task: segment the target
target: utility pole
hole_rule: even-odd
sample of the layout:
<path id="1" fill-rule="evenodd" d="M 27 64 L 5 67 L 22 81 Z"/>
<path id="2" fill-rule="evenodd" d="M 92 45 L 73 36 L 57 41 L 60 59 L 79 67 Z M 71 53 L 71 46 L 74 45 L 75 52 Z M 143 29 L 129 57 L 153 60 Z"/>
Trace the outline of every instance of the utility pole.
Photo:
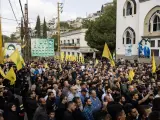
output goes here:
<path id="1" fill-rule="evenodd" d="M 63 3 L 59 3 L 58 1 L 57 6 L 57 13 L 58 11 L 57 16 L 58 14 L 57 19 L 57 31 L 58 45 L 58 54 L 60 60 L 61 51 L 60 40 L 60 11 L 62 13 L 63 12 L 62 8 L 63 10 L 62 4 L 63 6 Z"/>
<path id="2" fill-rule="evenodd" d="M 28 1 L 25 5 L 25 19 L 24 23 L 25 27 L 25 41 L 26 45 L 25 50 L 25 60 L 28 60 L 26 59 L 30 60 L 31 56 L 30 49 L 30 44 L 31 46 L 30 41 L 29 35 L 28 22 Z"/>

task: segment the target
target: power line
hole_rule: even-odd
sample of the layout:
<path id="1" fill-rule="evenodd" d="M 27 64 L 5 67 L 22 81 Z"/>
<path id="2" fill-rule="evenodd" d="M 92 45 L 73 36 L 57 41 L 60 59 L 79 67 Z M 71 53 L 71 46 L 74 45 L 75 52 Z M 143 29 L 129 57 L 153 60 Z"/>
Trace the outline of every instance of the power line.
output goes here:
<path id="1" fill-rule="evenodd" d="M 10 4 L 10 6 L 14 15 L 15 18 L 18 25 L 19 27 L 19 24 L 17 18 L 13 9 L 13 7 L 10 0 L 8 0 Z"/>
<path id="2" fill-rule="evenodd" d="M 22 16 L 25 22 L 25 19 L 23 10 L 21 2 L 21 0 L 19 0 L 20 8 L 21 8 Z"/>
<path id="3" fill-rule="evenodd" d="M 15 19 L 8 18 L 2 17 L 1 18 L 3 19 L 12 21 L 16 21 Z M 18 21 L 22 21 L 20 20 L 16 20 Z"/>

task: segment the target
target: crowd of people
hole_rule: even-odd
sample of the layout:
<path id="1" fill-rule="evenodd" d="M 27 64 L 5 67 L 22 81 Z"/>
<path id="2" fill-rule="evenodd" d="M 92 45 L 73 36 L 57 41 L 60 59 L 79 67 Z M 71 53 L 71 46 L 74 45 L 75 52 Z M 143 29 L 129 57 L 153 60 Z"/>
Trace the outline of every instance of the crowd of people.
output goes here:
<path id="1" fill-rule="evenodd" d="M 9 81 L 0 76 L 0 120 L 160 120 L 160 71 L 157 66 L 157 72 L 152 74 L 152 68 L 151 64 L 139 63 L 138 61 L 130 62 L 126 60 L 120 59 L 116 62 L 116 66 L 111 66 L 107 60 L 101 60 L 97 65 L 92 61 L 83 63 L 70 61 L 60 62 L 56 60 L 43 60 L 26 62 L 26 66 L 18 72 L 13 64 L 9 63 L 1 66 L 6 73 L 12 65 L 13 66 L 16 74 L 17 79 L 15 84 L 11 86 Z M 129 70 L 133 68 L 135 75 L 132 81 L 129 78 Z"/>

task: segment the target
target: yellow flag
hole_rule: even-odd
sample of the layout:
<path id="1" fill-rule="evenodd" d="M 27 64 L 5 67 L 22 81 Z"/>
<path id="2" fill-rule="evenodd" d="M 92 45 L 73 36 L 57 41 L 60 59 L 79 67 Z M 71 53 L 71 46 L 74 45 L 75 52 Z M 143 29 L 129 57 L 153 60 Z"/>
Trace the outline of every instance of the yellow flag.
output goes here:
<path id="1" fill-rule="evenodd" d="M 0 17 L 0 64 L 3 64 L 3 59 L 4 59 L 3 55 L 2 44 L 2 34 L 1 21 L 1 15 Z"/>
<path id="2" fill-rule="evenodd" d="M 16 64 L 17 68 L 17 70 L 23 69 L 21 68 L 23 67 L 22 64 L 21 60 L 20 55 L 17 49 L 11 54 L 11 57 L 10 55 L 9 59 Z"/>
<path id="3" fill-rule="evenodd" d="M 62 67 L 60 63 L 59 65 L 60 73 L 62 71 Z"/>
<path id="4" fill-rule="evenodd" d="M 153 51 L 152 60 L 152 73 L 155 73 L 156 71 L 156 64 L 154 56 L 154 52 Z"/>
<path id="5" fill-rule="evenodd" d="M 96 59 L 95 64 L 95 66 L 100 62 Z"/>
<path id="6" fill-rule="evenodd" d="M 78 63 L 78 56 L 75 57 L 75 58 Z"/>
<path id="7" fill-rule="evenodd" d="M 109 49 L 107 44 L 105 42 L 105 44 L 103 52 L 102 57 L 108 58 L 109 59 L 112 66 L 115 66 L 115 64 Z"/>
<path id="8" fill-rule="evenodd" d="M 81 62 L 84 63 L 84 56 L 82 54 L 81 58 Z"/>
<path id="9" fill-rule="evenodd" d="M 45 63 L 44 66 L 45 68 L 49 68 L 47 63 Z"/>
<path id="10" fill-rule="evenodd" d="M 23 48 L 26 46 L 26 42 L 25 44 L 20 47 Z"/>
<path id="11" fill-rule="evenodd" d="M 20 59 L 22 66 L 25 66 L 25 63 L 23 58 L 22 57 L 21 55 L 20 58 Z"/>
<path id="12" fill-rule="evenodd" d="M 64 52 L 61 52 L 61 60 L 63 63 L 64 59 Z"/>
<path id="13" fill-rule="evenodd" d="M 132 68 L 129 72 L 129 80 L 132 81 L 135 75 L 135 74 L 134 72 Z"/>
<path id="14" fill-rule="evenodd" d="M 10 84 L 13 85 L 15 84 L 16 79 L 16 75 L 12 66 L 11 69 L 7 72 L 6 77 L 6 79 L 10 80 Z"/>
<path id="15" fill-rule="evenodd" d="M 0 73 L 5 79 L 6 76 L 3 71 L 1 67 L 0 68 Z"/>

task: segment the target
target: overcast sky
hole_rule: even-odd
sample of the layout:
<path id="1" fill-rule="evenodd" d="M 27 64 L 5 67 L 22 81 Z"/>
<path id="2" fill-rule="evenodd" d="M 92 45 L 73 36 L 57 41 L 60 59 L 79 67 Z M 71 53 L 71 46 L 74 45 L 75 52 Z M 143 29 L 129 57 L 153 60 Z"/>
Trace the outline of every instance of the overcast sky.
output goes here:
<path id="1" fill-rule="evenodd" d="M 77 17 L 84 17 L 88 14 L 95 12 L 101 9 L 102 4 L 112 1 L 113 0 L 61 0 L 59 1 L 64 3 L 63 13 L 61 15 L 61 20 L 69 20 L 74 19 Z M 45 17 L 47 21 L 57 16 L 57 4 L 58 0 L 28 0 L 29 6 L 29 20 L 30 24 L 32 27 L 35 26 L 37 15 L 40 15 L 42 21 L 44 17 Z M 9 0 L 0 0 L 1 2 L 1 7 L 0 11 L 2 15 L 3 19 L 4 18 L 14 19 L 13 21 L 9 20 L 2 19 L 2 30 L 3 34 L 9 35 L 16 30 L 17 23 L 16 22 L 13 14 L 9 3 Z M 19 21 L 21 18 L 21 14 L 22 16 L 20 9 L 19 0 L 10 0 L 12 4 L 14 10 L 17 18 Z M 23 8 L 26 1 L 27 0 L 21 0 L 23 6 Z"/>

